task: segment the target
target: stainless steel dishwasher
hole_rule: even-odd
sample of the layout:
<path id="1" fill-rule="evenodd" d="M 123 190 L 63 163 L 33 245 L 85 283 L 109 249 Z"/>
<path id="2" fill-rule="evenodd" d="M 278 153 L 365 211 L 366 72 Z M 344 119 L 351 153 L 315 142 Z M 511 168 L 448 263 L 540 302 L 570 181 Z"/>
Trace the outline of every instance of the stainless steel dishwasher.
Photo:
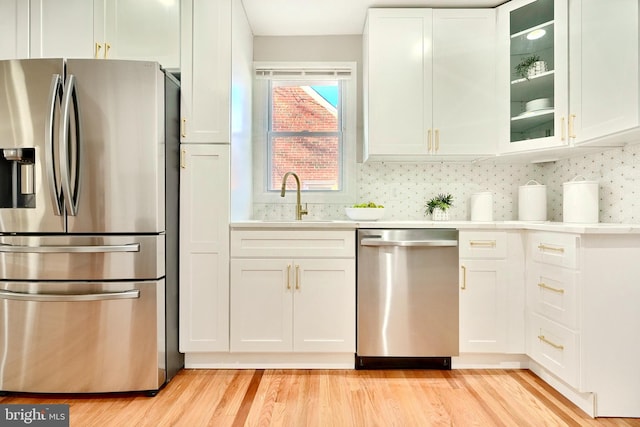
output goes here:
<path id="1" fill-rule="evenodd" d="M 356 369 L 401 367 L 406 368 L 430 368 L 451 369 L 451 356 L 457 356 L 459 351 L 458 312 L 458 231 L 449 229 L 359 229 L 358 233 L 357 260 L 357 344 Z"/>

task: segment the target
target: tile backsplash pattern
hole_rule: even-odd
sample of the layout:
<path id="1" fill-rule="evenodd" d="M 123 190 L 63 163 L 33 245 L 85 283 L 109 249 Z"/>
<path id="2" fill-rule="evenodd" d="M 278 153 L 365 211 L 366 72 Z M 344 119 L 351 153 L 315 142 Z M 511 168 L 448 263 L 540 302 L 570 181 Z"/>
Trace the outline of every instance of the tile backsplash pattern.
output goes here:
<path id="1" fill-rule="evenodd" d="M 493 220 L 518 220 L 518 187 L 533 179 L 547 186 L 547 207 L 548 219 L 552 221 L 562 221 L 562 184 L 580 174 L 589 180 L 597 180 L 599 184 L 600 222 L 640 223 L 640 143 L 555 162 L 542 164 L 442 163 L 406 163 L 386 162 L 357 164 L 357 202 L 372 201 L 386 206 L 385 220 L 430 220 L 423 211 L 426 201 L 439 193 L 449 192 L 453 195 L 454 205 L 450 211 L 450 220 L 470 220 L 469 199 L 473 193 L 488 191 L 493 193 Z M 254 219 L 294 219 L 294 205 L 283 204 L 254 204 Z M 344 210 L 345 204 L 309 204 L 309 219 L 347 219 Z"/>
<path id="2" fill-rule="evenodd" d="M 598 153 L 575 157 L 546 165 L 540 178 L 541 182 L 546 184 L 548 192 L 547 196 L 548 214 L 552 221 L 562 221 L 562 184 L 581 174 L 585 179 L 599 181 L 599 221 L 615 223 L 640 223 L 640 143 L 620 148 L 612 149 Z"/>

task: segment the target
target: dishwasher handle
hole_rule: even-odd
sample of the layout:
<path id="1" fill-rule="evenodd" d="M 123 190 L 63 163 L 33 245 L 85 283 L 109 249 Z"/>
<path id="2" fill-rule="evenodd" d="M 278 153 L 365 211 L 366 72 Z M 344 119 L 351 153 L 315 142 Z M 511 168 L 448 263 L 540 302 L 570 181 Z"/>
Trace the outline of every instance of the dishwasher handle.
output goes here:
<path id="1" fill-rule="evenodd" d="M 361 246 L 388 246 L 411 247 L 454 247 L 458 246 L 458 241 L 456 240 L 437 239 L 429 240 L 382 240 L 378 238 L 363 238 L 360 242 Z"/>

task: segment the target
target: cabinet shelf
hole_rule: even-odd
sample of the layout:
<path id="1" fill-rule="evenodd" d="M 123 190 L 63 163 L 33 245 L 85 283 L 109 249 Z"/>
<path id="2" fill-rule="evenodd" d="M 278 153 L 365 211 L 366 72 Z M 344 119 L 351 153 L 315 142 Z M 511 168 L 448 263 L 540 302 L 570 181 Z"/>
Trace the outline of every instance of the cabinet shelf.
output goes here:
<path id="1" fill-rule="evenodd" d="M 527 112 L 511 118 L 511 131 L 516 133 L 525 132 L 545 123 L 553 122 L 555 110 L 554 108 L 550 108 L 531 112 Z"/>
<path id="2" fill-rule="evenodd" d="M 533 76 L 528 79 L 524 79 L 524 78 L 511 81 L 511 100 L 514 102 L 519 101 L 526 102 L 536 98 L 549 97 L 553 97 L 554 69 L 546 72 Z"/>

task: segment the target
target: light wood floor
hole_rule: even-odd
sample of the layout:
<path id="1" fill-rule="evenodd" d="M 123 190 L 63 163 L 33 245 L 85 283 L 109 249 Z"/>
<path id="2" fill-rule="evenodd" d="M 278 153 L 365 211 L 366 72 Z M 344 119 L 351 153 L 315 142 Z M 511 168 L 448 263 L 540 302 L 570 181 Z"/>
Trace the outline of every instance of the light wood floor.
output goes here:
<path id="1" fill-rule="evenodd" d="M 443 371 L 421 370 L 349 371 L 337 370 L 183 370 L 154 398 L 139 395 L 57 396 L 11 395 L 0 399 L 0 404 L 66 403 L 70 405 L 70 420 L 73 427 L 136 426 L 290 426 L 294 427 L 323 426 L 462 426 L 640 426 L 640 419 L 609 418 L 593 420 L 532 373 L 525 370 L 461 370 Z"/>

